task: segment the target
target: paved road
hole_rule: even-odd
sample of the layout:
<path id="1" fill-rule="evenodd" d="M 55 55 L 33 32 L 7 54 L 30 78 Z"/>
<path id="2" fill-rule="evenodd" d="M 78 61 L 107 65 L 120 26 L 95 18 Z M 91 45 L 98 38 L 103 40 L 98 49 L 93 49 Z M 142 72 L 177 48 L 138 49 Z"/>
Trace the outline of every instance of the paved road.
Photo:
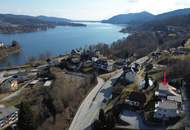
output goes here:
<path id="1" fill-rule="evenodd" d="M 112 87 L 113 85 L 121 75 L 123 73 L 121 69 L 114 77 L 109 80 L 104 84 L 103 85 L 103 81 L 100 81 L 99 77 L 98 79 L 100 83 L 90 92 L 90 93 L 85 99 L 78 110 L 69 129 L 70 130 L 91 130 L 91 125 L 98 116 L 99 112 L 99 111 L 102 107 L 104 105 L 103 101 L 106 97 L 106 99 L 110 97 L 112 92 Z"/>

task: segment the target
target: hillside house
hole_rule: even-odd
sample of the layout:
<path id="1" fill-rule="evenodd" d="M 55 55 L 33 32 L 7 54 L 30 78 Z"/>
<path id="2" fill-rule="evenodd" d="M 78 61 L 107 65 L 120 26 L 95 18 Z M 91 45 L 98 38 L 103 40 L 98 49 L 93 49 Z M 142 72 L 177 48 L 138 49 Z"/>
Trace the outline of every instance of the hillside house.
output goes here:
<path id="1" fill-rule="evenodd" d="M 145 88 L 145 80 L 141 80 L 139 84 L 139 90 L 141 90 Z M 153 86 L 153 82 L 149 77 L 149 87 L 152 87 Z"/>
<path id="2" fill-rule="evenodd" d="M 127 61 L 124 59 L 120 59 L 118 60 L 114 63 L 114 67 L 118 69 L 119 69 L 123 68 L 126 64 L 127 66 Z"/>
<path id="3" fill-rule="evenodd" d="M 107 60 L 104 59 L 100 59 L 98 60 L 94 63 L 94 67 L 97 69 L 103 70 L 104 71 L 109 72 L 113 71 L 113 63 Z"/>
<path id="4" fill-rule="evenodd" d="M 125 99 L 125 103 L 124 107 L 125 105 L 127 109 L 134 110 L 139 110 L 143 108 L 144 106 L 145 101 L 146 103 L 146 97 L 143 93 L 139 92 L 131 92 L 128 97 L 129 98 Z"/>
<path id="5" fill-rule="evenodd" d="M 18 111 L 19 111 L 18 109 L 14 107 L 10 107 L 0 106 L 0 129 L 4 129 L 14 124 L 18 121 Z"/>
<path id="6" fill-rule="evenodd" d="M 162 100 L 164 101 L 158 102 L 159 103 L 155 104 L 154 117 L 155 118 L 160 119 L 167 120 L 171 118 L 175 118 L 179 116 L 180 112 L 178 109 L 178 105 L 177 102 L 166 100 Z"/>
<path id="7" fill-rule="evenodd" d="M 0 86 L 0 91 L 3 92 L 9 92 L 16 91 L 18 88 L 18 81 L 14 79 L 10 78 L 11 79 L 8 79 L 4 81 L 3 82 Z"/>
<path id="8" fill-rule="evenodd" d="M 45 82 L 43 86 L 46 87 L 50 87 L 52 85 L 53 81 L 49 80 Z"/>

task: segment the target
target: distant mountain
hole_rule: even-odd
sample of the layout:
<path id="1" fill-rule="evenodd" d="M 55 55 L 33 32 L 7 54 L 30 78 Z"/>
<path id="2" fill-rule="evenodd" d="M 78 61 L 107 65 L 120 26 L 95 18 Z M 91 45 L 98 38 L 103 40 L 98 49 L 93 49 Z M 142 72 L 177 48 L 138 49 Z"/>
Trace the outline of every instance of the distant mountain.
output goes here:
<path id="1" fill-rule="evenodd" d="M 104 20 L 101 22 L 105 23 L 120 24 L 134 24 L 134 23 L 136 24 L 148 21 L 153 19 L 154 17 L 154 15 L 145 11 L 144 12 L 136 13 L 123 14 L 115 16 L 107 20 Z"/>
<path id="2" fill-rule="evenodd" d="M 56 26 L 52 24 L 45 21 L 40 20 L 35 17 L 31 16 L 21 15 L 3 14 L 0 14 L 0 33 L 7 33 L 24 32 L 33 32 L 41 30 L 47 30 L 49 28 L 53 28 Z"/>
<path id="3" fill-rule="evenodd" d="M 190 28 L 190 8 L 185 8 L 187 9 L 181 9 L 165 13 L 157 15 L 155 15 L 153 19 L 150 20 L 140 24 L 136 25 L 134 24 L 122 30 L 122 32 L 125 32 L 137 30 L 168 30 L 166 29 L 170 26 L 173 26 L 182 27 L 182 29 L 187 30 Z"/>
<path id="4" fill-rule="evenodd" d="M 40 15 L 42 16 L 37 16 L 38 19 L 46 21 L 55 22 L 74 22 L 72 20 L 64 18 L 51 17 Z"/>
<path id="5" fill-rule="evenodd" d="M 37 16 L 39 17 L 35 17 L 38 19 L 52 24 L 63 26 L 87 26 L 85 24 L 77 23 L 74 22 L 74 21 L 64 18 L 51 17 L 45 16 Z"/>
<path id="6" fill-rule="evenodd" d="M 3 25 L 1 24 L 8 25 L 35 25 L 44 24 L 48 25 L 49 23 L 38 19 L 32 16 L 20 15 L 4 14 L 0 14 L 0 24 Z"/>
<path id="7" fill-rule="evenodd" d="M 147 22 L 139 26 L 138 28 L 142 30 L 168 30 L 166 29 L 170 26 L 181 27 L 181 29 L 185 30 L 184 31 L 189 28 L 190 28 L 190 14 L 186 14 L 184 15 L 180 15 L 167 17 L 160 19 Z"/>
<path id="8" fill-rule="evenodd" d="M 73 22 L 72 20 L 61 18 L 52 17 L 40 16 L 36 17 L 32 16 L 22 15 L 4 14 L 0 14 L 0 33 L 7 33 L 24 32 L 33 32 L 42 30 L 46 30 L 49 28 L 53 28 L 59 25 L 60 26 L 86 26 L 86 25 L 78 23 Z"/>
<path id="9" fill-rule="evenodd" d="M 155 19 L 162 19 L 170 17 L 182 15 L 186 15 L 190 14 L 190 8 L 184 8 L 186 9 L 181 9 L 168 12 L 157 15 L 156 15 Z"/>

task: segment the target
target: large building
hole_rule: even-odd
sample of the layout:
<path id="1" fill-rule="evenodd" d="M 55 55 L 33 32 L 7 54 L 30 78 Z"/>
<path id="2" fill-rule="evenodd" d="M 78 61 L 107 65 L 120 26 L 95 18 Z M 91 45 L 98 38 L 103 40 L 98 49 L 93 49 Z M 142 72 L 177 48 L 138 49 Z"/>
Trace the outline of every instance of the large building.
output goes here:
<path id="1" fill-rule="evenodd" d="M 101 59 L 97 60 L 94 64 L 94 67 L 97 69 L 103 70 L 109 72 L 113 71 L 113 63 L 112 62 L 105 59 Z"/>
<path id="2" fill-rule="evenodd" d="M 6 107 L 2 105 L 1 107 L 0 105 L 0 129 L 4 129 L 14 124 L 18 121 L 18 109 L 14 107 Z"/>
<path id="3" fill-rule="evenodd" d="M 167 120 L 170 118 L 174 118 L 179 116 L 180 112 L 178 109 L 178 105 L 177 102 L 168 100 L 164 100 L 160 102 L 159 101 L 156 105 L 155 103 L 154 118 L 157 118 Z"/>

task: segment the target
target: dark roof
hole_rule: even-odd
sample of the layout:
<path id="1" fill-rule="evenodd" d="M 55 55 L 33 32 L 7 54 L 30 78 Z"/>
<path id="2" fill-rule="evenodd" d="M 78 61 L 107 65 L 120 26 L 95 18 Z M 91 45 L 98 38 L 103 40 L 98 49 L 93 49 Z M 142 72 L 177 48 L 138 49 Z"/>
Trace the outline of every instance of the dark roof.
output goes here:
<path id="1" fill-rule="evenodd" d="M 128 98 L 129 100 L 139 102 L 140 104 L 144 104 L 146 101 L 146 96 L 141 92 L 134 92 L 130 93 L 130 94 Z"/>

